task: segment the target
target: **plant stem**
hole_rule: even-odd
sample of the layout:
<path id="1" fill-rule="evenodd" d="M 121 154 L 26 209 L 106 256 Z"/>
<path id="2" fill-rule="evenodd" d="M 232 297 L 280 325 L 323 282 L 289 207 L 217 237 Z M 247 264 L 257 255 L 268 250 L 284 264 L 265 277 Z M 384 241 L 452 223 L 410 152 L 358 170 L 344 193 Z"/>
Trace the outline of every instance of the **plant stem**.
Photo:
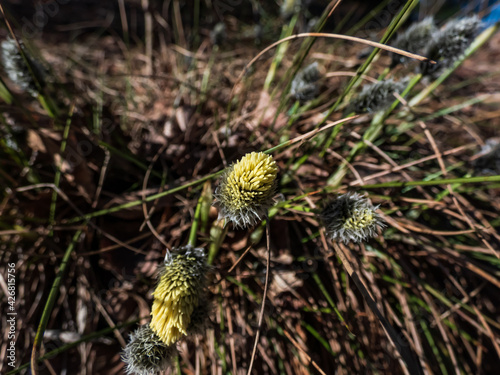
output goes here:
<path id="1" fill-rule="evenodd" d="M 58 272 L 52 286 L 46 303 L 42 315 L 34 341 L 31 358 L 31 370 L 33 375 L 37 375 L 38 371 L 38 359 L 44 333 L 54 306 L 59 290 L 62 278 L 65 272 L 70 257 L 75 245 L 78 241 L 83 230 L 78 230 L 75 234 L 64 255 Z"/>

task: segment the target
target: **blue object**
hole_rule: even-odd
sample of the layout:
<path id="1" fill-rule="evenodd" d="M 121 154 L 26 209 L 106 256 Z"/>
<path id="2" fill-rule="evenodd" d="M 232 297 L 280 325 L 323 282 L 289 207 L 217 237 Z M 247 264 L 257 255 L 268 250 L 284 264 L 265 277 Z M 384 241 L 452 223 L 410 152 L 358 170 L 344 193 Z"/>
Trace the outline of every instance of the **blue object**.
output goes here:
<path id="1" fill-rule="evenodd" d="M 489 14 L 482 19 L 483 23 L 483 29 L 487 28 L 493 25 L 499 21 L 500 19 L 500 3 L 497 3 L 497 4 L 493 6 Z"/>
<path id="2" fill-rule="evenodd" d="M 452 3 L 459 4 L 462 10 L 468 15 L 471 13 L 477 13 L 488 8 L 491 8 L 490 12 L 485 15 L 482 19 L 482 24 L 481 31 L 491 26 L 500 20 L 500 1 L 496 0 L 491 0 L 485 1 L 483 0 L 465 1 L 456 0 Z"/>

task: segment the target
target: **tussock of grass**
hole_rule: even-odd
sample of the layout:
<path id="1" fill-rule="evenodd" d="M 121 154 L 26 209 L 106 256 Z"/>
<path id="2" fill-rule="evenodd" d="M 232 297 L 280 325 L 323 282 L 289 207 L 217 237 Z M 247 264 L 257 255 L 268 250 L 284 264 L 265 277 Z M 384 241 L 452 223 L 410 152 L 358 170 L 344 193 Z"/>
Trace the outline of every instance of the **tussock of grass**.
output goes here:
<path id="1" fill-rule="evenodd" d="M 500 125 L 494 93 L 500 86 L 496 64 L 489 56 L 499 53 L 495 26 L 482 32 L 452 65 L 428 82 L 403 63 L 389 69 L 393 57 L 376 49 L 365 58 L 356 57 L 366 47 L 358 42 L 319 37 L 331 31 L 331 20 L 346 22 L 345 30 L 362 30 L 374 14 L 362 18 L 362 25 L 341 17 L 357 13 L 331 5 L 322 11 L 313 33 L 300 35 L 308 23 L 308 13 L 294 10 L 278 24 L 279 6 L 263 5 L 239 9 L 221 15 L 224 26 L 204 23 L 200 14 L 218 14 L 198 1 L 192 11 L 173 2 L 166 14 L 152 2 L 144 11 L 125 4 L 118 29 L 113 25 L 68 37 L 52 31 L 30 43 L 53 75 L 52 87 L 37 98 L 12 83 L 2 69 L 0 84 L 0 177 L 2 184 L 0 273 L 5 280 L 7 263 L 16 263 L 16 369 L 10 373 L 25 373 L 32 359 L 32 373 L 54 372 L 105 374 L 124 367 L 120 355 L 136 322 L 148 324 L 157 267 L 169 249 L 190 245 L 206 249 L 212 273 L 208 282 L 210 323 L 200 334 L 177 341 L 179 353 L 168 373 L 239 373 L 253 367 L 253 373 L 273 374 L 342 373 L 404 374 L 435 373 L 494 373 L 500 352 L 500 312 L 496 309 L 500 284 L 499 175 L 494 173 L 498 161 L 481 159 Z M 276 205 L 252 228 L 238 229 L 221 221 L 213 204 L 216 182 L 226 167 L 252 151 L 271 154 L 278 168 Z M 319 217 L 330 196 L 348 193 L 364 194 L 387 225 L 382 234 L 361 243 L 331 243 Z M 397 95 L 386 95 L 386 105 L 374 113 L 344 118 L 343 112 L 369 82 L 386 79 L 405 83 Z M 292 84 L 300 70 L 314 62 L 320 75 L 305 97 L 289 95 Z M 375 40 L 388 45 L 417 2 L 409 0 Z M 253 19 L 259 18 L 261 47 L 255 44 Z M 131 16 L 146 13 L 144 25 Z M 262 54 L 264 47 L 287 37 L 272 48 Z M 2 373 L 14 370 L 3 362 Z M 42 338 L 46 329 L 58 333 Z"/>

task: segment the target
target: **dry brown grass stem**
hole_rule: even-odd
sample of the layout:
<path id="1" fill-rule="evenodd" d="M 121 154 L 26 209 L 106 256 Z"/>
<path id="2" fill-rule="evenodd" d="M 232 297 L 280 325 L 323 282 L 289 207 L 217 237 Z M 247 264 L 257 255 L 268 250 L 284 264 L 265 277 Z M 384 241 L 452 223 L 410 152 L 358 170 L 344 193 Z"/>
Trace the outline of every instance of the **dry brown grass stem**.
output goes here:
<path id="1" fill-rule="evenodd" d="M 379 43 L 347 35 L 328 33 L 300 33 L 282 39 L 269 45 L 260 52 L 247 64 L 234 83 L 231 93 L 232 98 L 236 86 L 252 65 L 263 55 L 270 50 L 283 43 L 293 40 L 309 37 L 331 38 L 336 39 L 341 39 L 360 43 L 364 44 L 398 54 L 421 61 L 429 61 L 434 64 L 435 62 L 425 57 L 396 48 Z"/>
<path id="2" fill-rule="evenodd" d="M 52 183 L 41 183 L 28 186 L 18 188 L 14 191 L 19 192 L 24 192 L 26 191 L 44 188 L 49 188 L 55 191 L 78 215 L 83 216 L 83 212 L 74 204 L 64 192 Z M 90 220 L 86 223 L 95 230 L 110 240 L 121 246 L 122 246 L 136 253 L 145 254 L 144 252 L 120 240 L 114 236 L 109 234 L 104 231 L 91 221 Z"/>
<path id="3" fill-rule="evenodd" d="M 349 117 L 345 118 L 332 122 L 327 122 L 323 127 L 315 129 L 294 138 L 277 146 L 272 148 L 271 150 L 274 150 L 283 148 L 288 147 L 292 145 L 297 144 L 302 141 L 304 141 L 313 137 L 317 134 L 328 129 L 341 124 L 348 122 L 350 122 L 359 117 L 359 115 Z"/>
<path id="4" fill-rule="evenodd" d="M 247 375 L 251 375 L 258 345 L 260 336 L 261 333 L 265 309 L 266 299 L 267 294 L 269 285 L 270 273 L 271 252 L 270 245 L 270 229 L 269 218 L 266 218 L 266 239 L 267 249 L 266 270 L 265 283 L 260 313 L 257 330 L 255 335 L 255 339 L 254 346 L 252 351 L 250 363 L 248 368 Z"/>
<path id="5" fill-rule="evenodd" d="M 340 259 L 350 277 L 354 282 L 365 301 L 375 315 L 376 315 L 384 329 L 390 341 L 394 346 L 404 361 L 407 369 L 411 375 L 418 374 L 423 374 L 423 372 L 419 362 L 415 362 L 412 352 L 409 347 L 405 346 L 401 341 L 400 335 L 395 330 L 380 311 L 373 297 L 364 283 L 359 276 L 354 270 L 344 251 L 350 252 L 349 248 L 334 241 L 332 243 L 336 253 Z"/>
<path id="6" fill-rule="evenodd" d="M 364 177 L 364 181 L 367 181 L 385 176 L 394 172 L 397 172 L 410 167 L 429 161 L 436 159 L 438 157 L 435 155 L 431 155 L 398 166 L 385 171 L 380 172 Z M 443 155 L 450 155 L 455 154 L 474 147 L 474 144 L 465 145 L 454 148 L 447 151 L 443 152 Z M 362 181 L 358 180 L 355 180 L 349 183 L 349 186 L 363 185 Z"/>
<path id="7" fill-rule="evenodd" d="M 322 375 L 326 375 L 326 374 L 319 366 L 307 353 L 285 328 L 283 331 L 284 334 L 296 348 L 305 355 L 310 364 L 312 364 L 314 368 L 316 368 Z"/>
<path id="8" fill-rule="evenodd" d="M 157 231 L 154 227 L 150 220 L 154 212 L 159 199 L 158 199 L 153 202 L 153 205 L 148 213 L 146 201 L 142 203 L 142 208 L 144 217 L 144 221 L 139 229 L 141 232 L 146 224 L 155 237 L 167 248 L 169 247 L 163 237 Z M 158 159 L 164 152 L 169 144 L 164 144 L 155 155 L 149 165 L 143 180 L 141 195 L 144 200 L 146 197 L 146 192 L 148 183 L 153 167 Z M 160 187 L 158 193 L 162 193 L 163 187 Z"/>

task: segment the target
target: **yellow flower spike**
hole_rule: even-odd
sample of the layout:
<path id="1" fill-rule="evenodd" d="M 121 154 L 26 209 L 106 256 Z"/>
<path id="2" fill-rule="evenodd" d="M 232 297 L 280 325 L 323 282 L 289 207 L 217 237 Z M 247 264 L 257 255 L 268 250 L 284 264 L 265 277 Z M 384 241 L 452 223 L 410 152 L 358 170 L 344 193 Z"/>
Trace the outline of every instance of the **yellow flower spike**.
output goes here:
<path id="1" fill-rule="evenodd" d="M 189 333 L 189 329 L 193 312 L 199 305 L 200 299 L 203 295 L 205 287 L 205 274 L 207 270 L 206 259 L 203 249 L 186 246 L 176 250 L 166 258 L 164 266 L 160 272 L 158 284 L 153 294 L 154 300 L 152 308 L 150 327 L 166 345 L 171 345 Z"/>
<path id="2" fill-rule="evenodd" d="M 223 176 L 215 192 L 215 204 L 219 209 L 219 217 L 233 222 L 235 226 L 244 228 L 250 225 L 254 225 L 266 215 L 269 208 L 275 204 L 274 198 L 277 186 L 277 176 L 278 168 L 272 157 L 261 152 L 253 152 L 246 155 L 239 161 L 229 167 Z"/>

